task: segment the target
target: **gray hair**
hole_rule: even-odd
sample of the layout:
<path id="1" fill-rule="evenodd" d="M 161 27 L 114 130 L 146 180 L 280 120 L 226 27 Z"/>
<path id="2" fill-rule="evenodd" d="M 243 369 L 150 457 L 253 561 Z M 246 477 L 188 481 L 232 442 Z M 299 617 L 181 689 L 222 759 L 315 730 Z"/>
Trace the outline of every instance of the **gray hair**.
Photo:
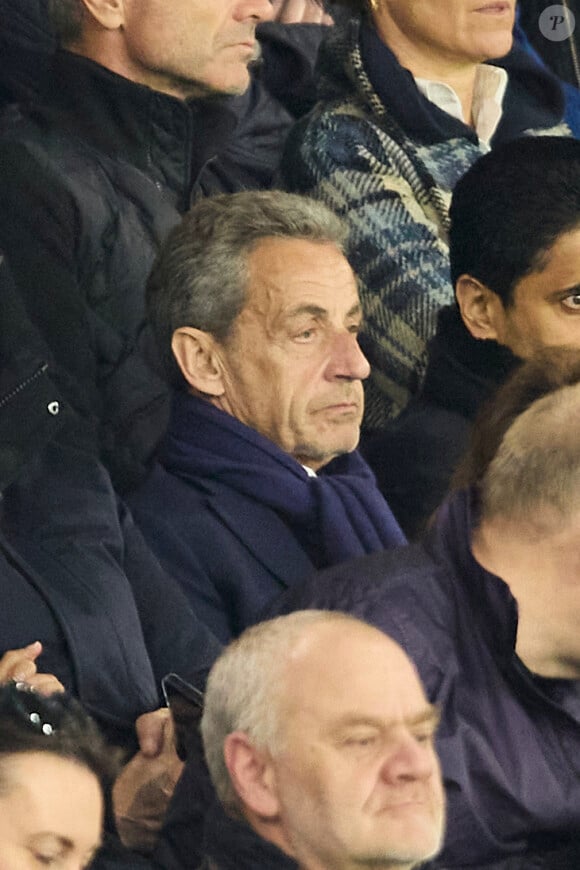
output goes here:
<path id="1" fill-rule="evenodd" d="M 235 731 L 242 731 L 247 734 L 253 745 L 273 753 L 280 750 L 283 739 L 283 728 L 280 719 L 280 701 L 285 697 L 284 674 L 287 662 L 293 650 L 308 630 L 315 626 L 335 622 L 347 622 L 368 625 L 361 620 L 346 613 L 319 610 L 299 611 L 263 622 L 246 630 L 224 650 L 211 669 L 207 684 L 201 730 L 206 759 L 214 787 L 224 807 L 234 814 L 238 813 L 239 803 L 225 763 L 223 747 L 227 735 Z"/>
<path id="2" fill-rule="evenodd" d="M 555 523 L 564 523 L 580 509 L 580 384 L 563 387 L 537 400 L 515 420 L 507 431 L 482 481 L 480 490 L 483 519 L 510 518 L 529 525 L 533 529 L 552 529 Z"/>
<path id="3" fill-rule="evenodd" d="M 82 26 L 86 11 L 84 3 L 80 0 L 48 0 L 48 14 L 54 32 L 59 44 L 66 45 L 74 42 L 82 36 Z"/>
<path id="4" fill-rule="evenodd" d="M 171 351 L 172 336 L 179 327 L 190 326 L 210 333 L 220 342 L 227 338 L 246 301 L 248 278 L 248 257 L 258 243 L 266 238 L 301 239 L 319 243 L 334 243 L 343 253 L 348 231 L 342 220 L 321 203 L 298 195 L 275 190 L 271 191 L 245 191 L 233 194 L 223 194 L 197 202 L 169 235 L 153 268 L 147 287 L 148 316 L 159 348 L 168 380 L 175 386 L 183 388 L 184 381 Z"/>

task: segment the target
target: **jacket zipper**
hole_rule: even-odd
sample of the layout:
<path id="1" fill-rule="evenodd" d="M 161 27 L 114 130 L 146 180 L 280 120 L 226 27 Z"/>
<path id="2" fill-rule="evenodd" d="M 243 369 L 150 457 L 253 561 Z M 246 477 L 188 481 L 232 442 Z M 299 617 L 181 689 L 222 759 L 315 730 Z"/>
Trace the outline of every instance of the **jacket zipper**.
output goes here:
<path id="1" fill-rule="evenodd" d="M 48 363 L 43 363 L 36 371 L 1 398 L 0 399 L 0 408 L 2 408 L 10 402 L 14 398 L 39 378 L 48 370 Z"/>
<path id="2" fill-rule="evenodd" d="M 569 38 L 571 59 L 573 64 L 577 87 L 580 87 L 580 64 L 578 54 L 577 46 L 574 38 L 574 34 L 571 34 Z M 562 0 L 563 5 L 569 13 L 571 12 L 568 0 Z"/>

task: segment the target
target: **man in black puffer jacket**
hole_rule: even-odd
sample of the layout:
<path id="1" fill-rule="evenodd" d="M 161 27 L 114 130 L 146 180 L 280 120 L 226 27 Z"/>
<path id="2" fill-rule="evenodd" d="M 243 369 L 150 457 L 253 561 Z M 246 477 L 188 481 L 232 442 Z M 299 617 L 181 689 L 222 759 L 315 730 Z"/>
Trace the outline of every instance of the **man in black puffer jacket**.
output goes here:
<path id="1" fill-rule="evenodd" d="M 269 0 L 226 0 L 152 4 L 146 15 L 124 2 L 113 15 L 106 3 L 81 0 L 51 0 L 52 20 L 60 45 L 39 88 L 37 78 L 50 51 L 50 38 L 35 44 L 39 29 L 22 21 L 21 46 L 12 43 L 12 58 L 31 58 L 22 70 L 3 70 L 0 82 L 9 96 L 32 100 L 19 118 L 12 109 L 5 118 L 0 149 L 0 241 L 31 317 L 57 360 L 81 388 L 98 422 L 99 450 L 120 492 L 131 487 L 139 478 L 166 424 L 167 387 L 156 371 L 157 356 L 149 340 L 143 312 L 143 288 L 154 257 L 167 232 L 196 198 L 218 192 L 270 185 L 287 128 L 301 105 L 300 81 L 308 80 L 322 27 L 314 24 L 292 29 L 268 23 L 263 35 L 264 70 L 275 68 L 277 60 L 293 82 L 288 109 L 280 103 L 275 80 L 270 91 L 255 76 L 250 83 L 248 66 L 258 52 L 254 28 L 272 15 Z M 0 15 L 9 19 L 9 0 L 1 0 Z M 2 44 L 10 45 L 10 35 L 3 31 Z"/>

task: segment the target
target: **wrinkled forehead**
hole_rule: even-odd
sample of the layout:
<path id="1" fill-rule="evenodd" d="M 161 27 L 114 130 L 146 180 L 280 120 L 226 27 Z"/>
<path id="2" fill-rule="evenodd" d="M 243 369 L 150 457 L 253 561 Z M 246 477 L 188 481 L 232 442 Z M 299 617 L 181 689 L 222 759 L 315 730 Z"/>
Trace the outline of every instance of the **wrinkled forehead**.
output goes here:
<path id="1" fill-rule="evenodd" d="M 333 242 L 314 242 L 304 239 L 269 238 L 259 241 L 247 256 L 247 283 L 245 307 L 272 317 L 278 312 L 291 311 L 302 306 L 317 306 L 337 315 L 345 315 L 359 305 L 357 280 L 344 254 Z"/>
<path id="2" fill-rule="evenodd" d="M 371 627 L 337 623 L 319 627 L 302 640 L 288 660 L 284 675 L 284 698 L 282 702 L 288 716 L 299 716 L 321 723 L 329 723 L 357 714 L 386 719 L 407 718 L 424 709 L 427 702 L 422 686 L 414 666 L 402 648 L 386 635 Z"/>

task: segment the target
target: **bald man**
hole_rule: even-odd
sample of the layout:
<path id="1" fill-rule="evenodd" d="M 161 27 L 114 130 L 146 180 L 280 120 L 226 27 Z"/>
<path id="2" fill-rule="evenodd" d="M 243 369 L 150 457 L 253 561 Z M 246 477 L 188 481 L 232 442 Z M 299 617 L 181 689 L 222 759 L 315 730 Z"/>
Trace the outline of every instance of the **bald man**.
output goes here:
<path id="1" fill-rule="evenodd" d="M 399 645 L 380 631 L 350 616 L 320 611 L 294 613 L 254 626 L 229 646 L 214 666 L 208 684 L 202 732 L 210 773 L 220 799 L 232 821 L 229 827 L 220 820 L 218 839 L 210 816 L 206 839 L 211 867 L 227 867 L 231 857 L 241 855 L 249 826 L 278 851 L 276 866 L 298 866 L 304 870 L 350 870 L 371 865 L 379 870 L 410 870 L 437 853 L 441 844 L 444 822 L 444 799 L 439 765 L 433 744 L 438 715 L 436 709 L 428 703 L 414 667 Z"/>

